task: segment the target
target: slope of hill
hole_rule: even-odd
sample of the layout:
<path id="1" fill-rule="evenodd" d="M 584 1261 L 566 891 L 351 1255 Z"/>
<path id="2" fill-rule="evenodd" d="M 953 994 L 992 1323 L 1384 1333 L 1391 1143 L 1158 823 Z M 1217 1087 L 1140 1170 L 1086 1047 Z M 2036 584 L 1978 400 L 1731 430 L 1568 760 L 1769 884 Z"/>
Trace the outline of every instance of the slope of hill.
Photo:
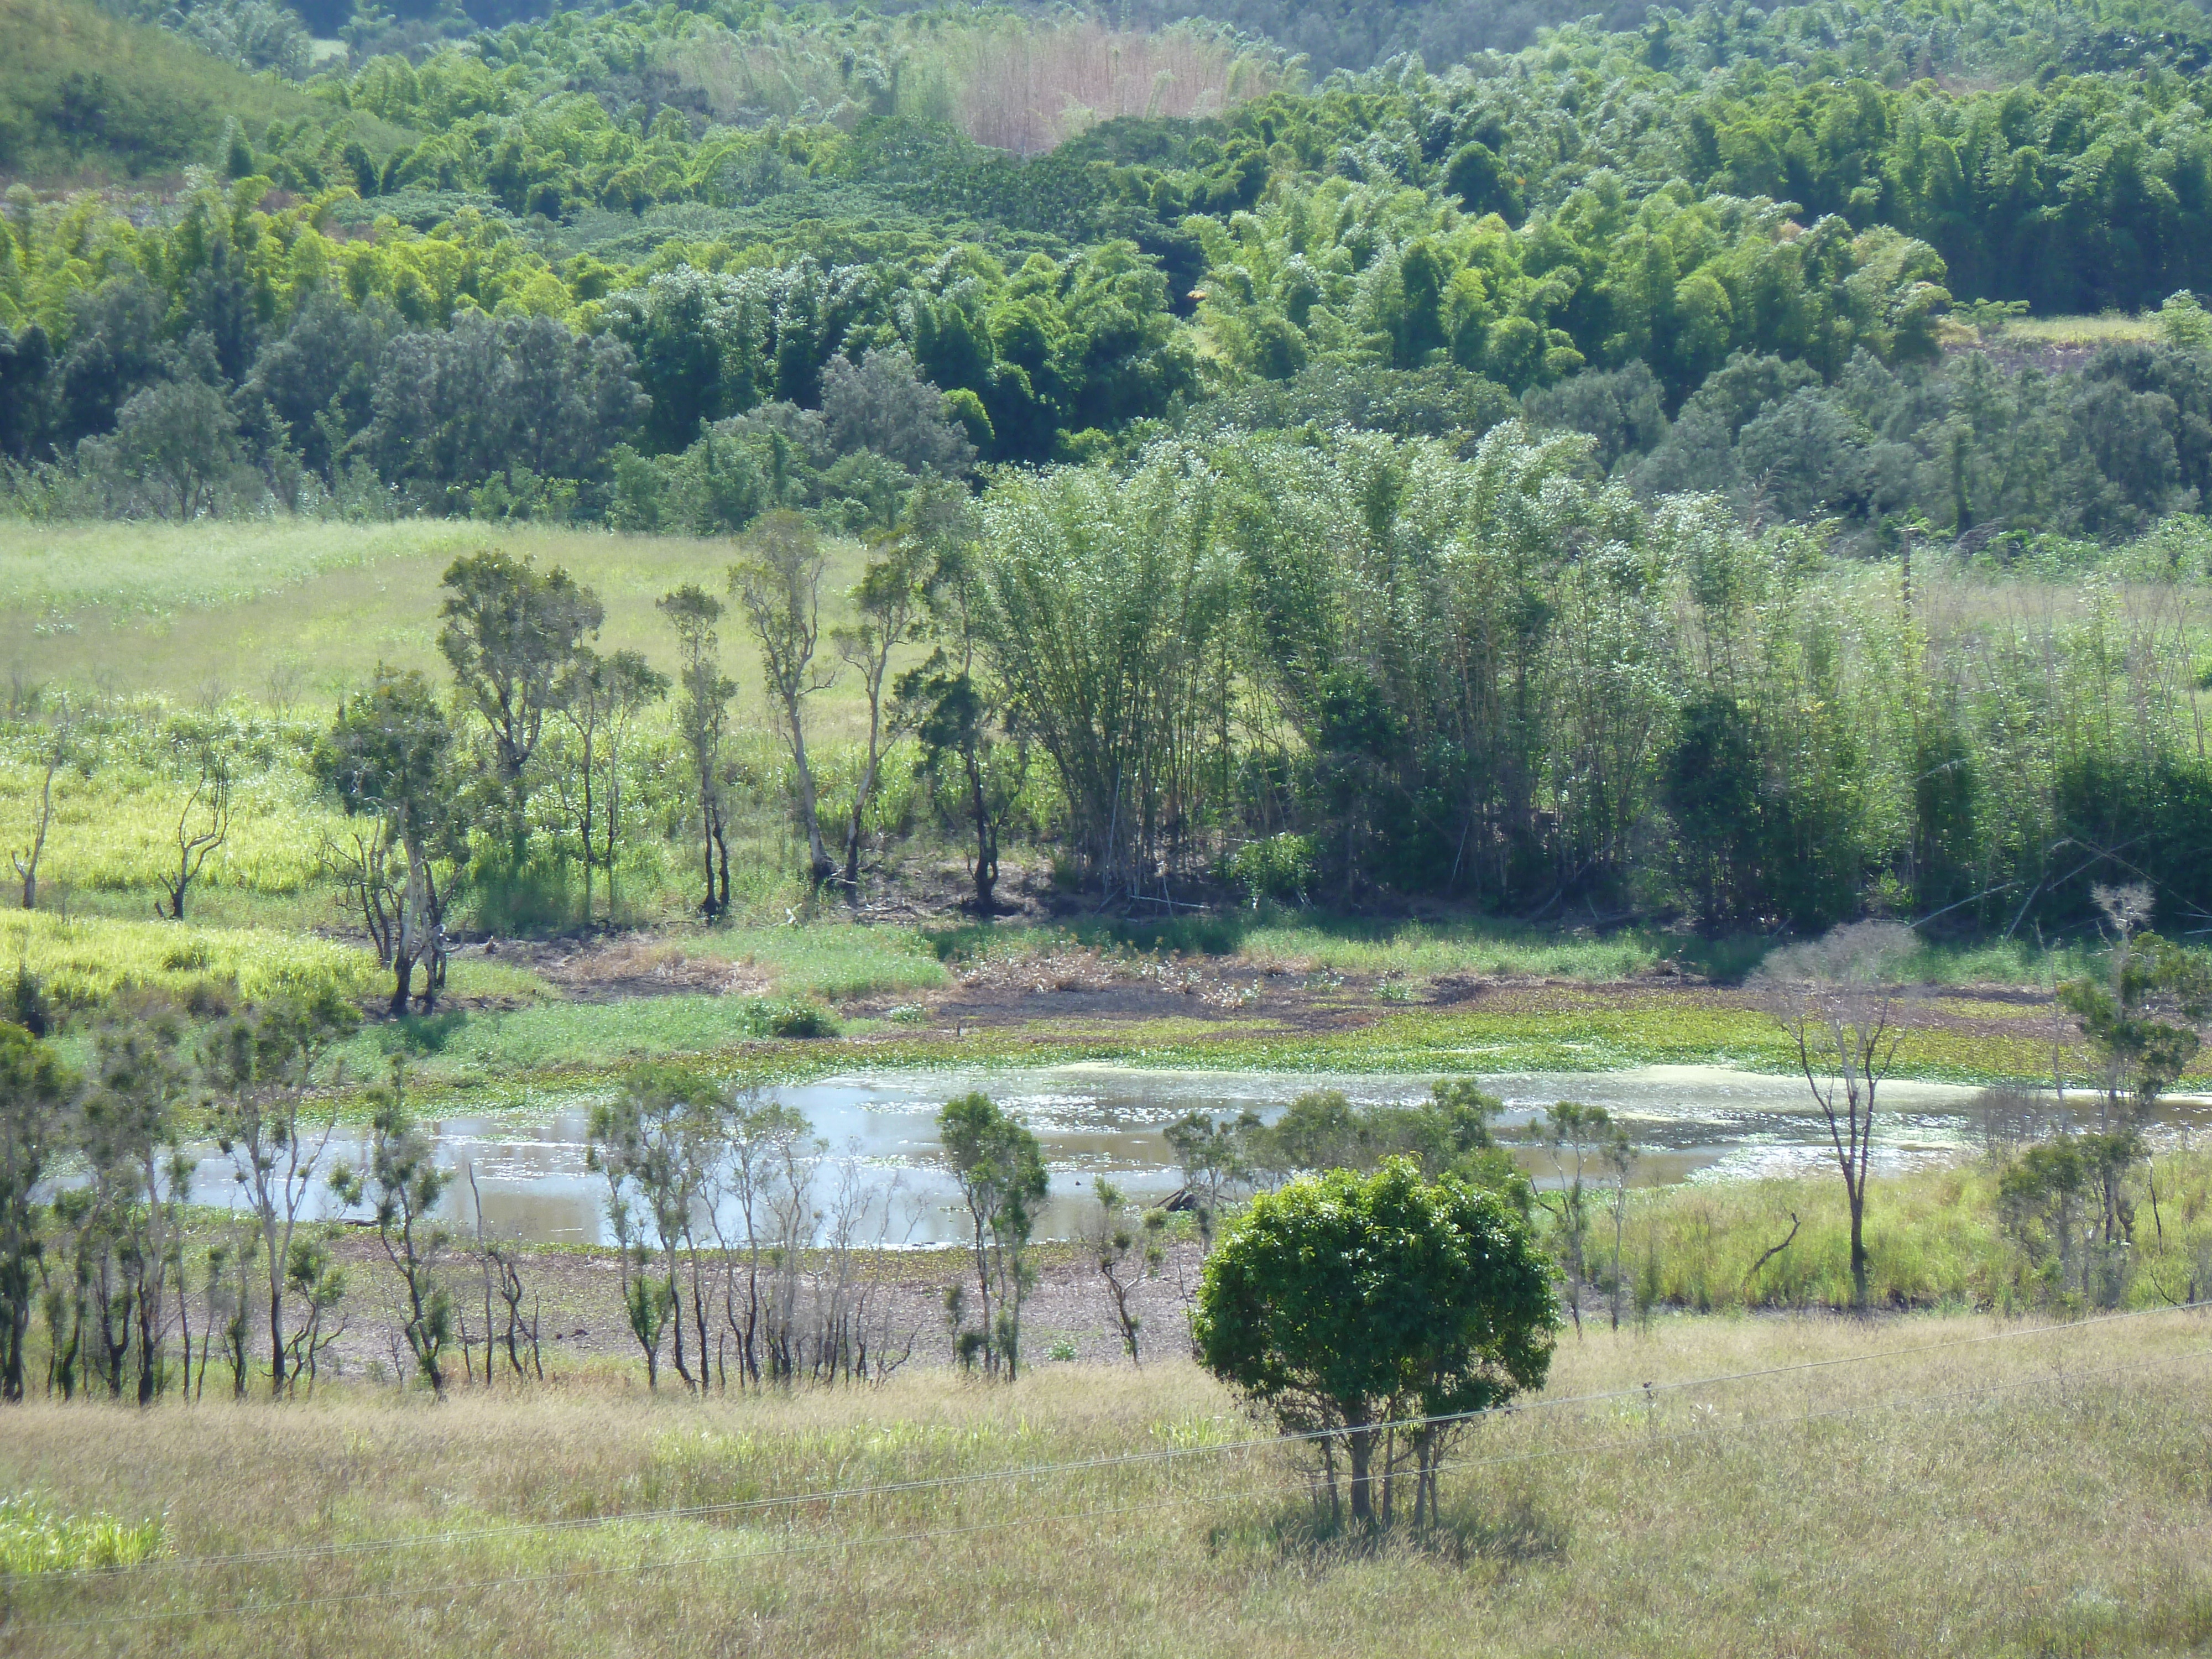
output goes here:
<path id="1" fill-rule="evenodd" d="M 138 176 L 214 159 L 229 119 L 257 137 L 278 122 L 289 127 L 346 125 L 371 154 L 389 150 L 404 136 L 390 124 L 342 112 L 274 77 L 248 76 L 160 28 L 118 21 L 84 0 L 0 0 L 0 173 L 34 178 L 76 174 Z"/>

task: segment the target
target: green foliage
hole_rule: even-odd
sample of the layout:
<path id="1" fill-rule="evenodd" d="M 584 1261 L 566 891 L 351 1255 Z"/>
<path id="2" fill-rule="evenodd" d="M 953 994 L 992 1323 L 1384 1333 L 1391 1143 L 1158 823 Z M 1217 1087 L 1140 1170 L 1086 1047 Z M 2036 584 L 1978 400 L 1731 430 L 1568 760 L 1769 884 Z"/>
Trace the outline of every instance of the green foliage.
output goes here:
<path id="1" fill-rule="evenodd" d="M 948 1102 L 938 1115 L 938 1129 L 945 1162 L 957 1184 L 971 1224 L 971 1253 L 980 1292 L 979 1326 L 974 1332 L 958 1328 L 957 1307 L 947 1304 L 956 1320 L 956 1346 L 967 1360 L 980 1353 L 986 1374 L 1012 1382 L 1019 1375 L 1021 1309 L 1035 1275 L 1026 1255 L 1038 1207 L 1048 1192 L 1048 1177 L 1036 1135 L 978 1091 Z"/>
<path id="2" fill-rule="evenodd" d="M 166 1527 L 161 1519 L 133 1523 L 101 1511 L 82 1516 L 63 1515 L 33 1494 L 23 1493 L 0 1499 L 0 1571 L 21 1577 L 131 1566 L 157 1556 L 166 1546 Z"/>
<path id="3" fill-rule="evenodd" d="M 330 1188 L 349 1206 L 366 1203 L 371 1207 L 383 1249 L 399 1278 L 405 1300 L 399 1311 L 401 1329 L 422 1379 L 441 1397 L 446 1387 L 444 1360 L 454 1331 L 453 1303 L 440 1263 L 451 1239 L 445 1229 L 431 1219 L 453 1172 L 438 1164 L 432 1141 L 411 1115 L 405 1103 L 404 1061 L 395 1055 L 391 1064 L 391 1083 L 373 1096 L 367 1165 L 358 1172 L 343 1163 L 331 1170 Z M 288 1270 L 312 1291 L 321 1291 L 325 1276 L 311 1253 L 304 1261 L 288 1255 Z M 319 1304 L 319 1296 L 310 1295 L 311 1306 Z"/>
<path id="4" fill-rule="evenodd" d="M 1382 1436 L 1376 1425 L 1481 1412 L 1542 1384 L 1559 1318 L 1548 1267 L 1522 1219 L 1494 1195 L 1451 1180 L 1425 1184 L 1412 1161 L 1393 1161 L 1365 1177 L 1346 1171 L 1303 1178 L 1255 1199 L 1207 1259 L 1192 1328 L 1202 1363 L 1294 1432 L 1342 1434 L 1350 1455 L 1352 1516 L 1359 1524 L 1389 1519 L 1389 1500 L 1376 1504 L 1372 1461 Z M 1433 1425 L 1413 1427 L 1425 1488 L 1432 1477 Z"/>
<path id="5" fill-rule="evenodd" d="M 228 119 L 258 134 L 272 124 L 307 125 L 320 138 L 331 125 L 380 155 L 398 134 L 379 118 L 332 121 L 334 111 L 290 87 L 254 76 L 171 34 L 74 0 L 11 0 L 0 12 L 0 167 L 18 178 L 87 165 L 111 167 L 135 176 L 187 162 L 216 161 Z"/>

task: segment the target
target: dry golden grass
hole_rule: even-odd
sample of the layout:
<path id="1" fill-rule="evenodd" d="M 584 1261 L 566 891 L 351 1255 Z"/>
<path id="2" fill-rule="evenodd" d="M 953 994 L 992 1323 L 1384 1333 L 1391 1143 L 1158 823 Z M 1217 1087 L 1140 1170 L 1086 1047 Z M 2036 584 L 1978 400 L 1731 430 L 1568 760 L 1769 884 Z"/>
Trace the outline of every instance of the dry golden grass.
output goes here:
<path id="1" fill-rule="evenodd" d="M 1439 1531 L 1376 1549 L 1315 1540 L 1300 1468 L 1279 1447 L 1238 1448 L 1252 1431 L 1227 1398 L 1188 1364 L 1128 1370 L 1048 1367 L 1008 1390 L 917 1372 L 878 1390 L 703 1403 L 590 1379 L 520 1399 L 334 1395 L 291 1407 L 21 1407 L 0 1417 L 0 1485 L 37 1493 L 56 1515 L 167 1516 L 167 1564 L 95 1577 L 12 1584 L 0 1644 L 21 1653 L 928 1654 L 2063 1653 L 2180 1651 L 2212 1637 L 2212 1403 L 2203 1316 L 2174 1313 L 2045 1330 L 1987 1321 L 1684 1320 L 1562 1344 L 1548 1405 L 1484 1425 L 1456 1449 Z M 1001 1480 L 999 1472 L 1133 1452 L 1184 1454 Z M 945 1481 L 827 1503 L 759 1500 L 900 1481 Z M 196 1557 L 316 1547 L 329 1553 L 194 1565 Z M 715 1516 L 641 1517 L 640 1511 L 750 1504 Z M 1797 1366 L 1731 1382 L 1694 1380 Z"/>

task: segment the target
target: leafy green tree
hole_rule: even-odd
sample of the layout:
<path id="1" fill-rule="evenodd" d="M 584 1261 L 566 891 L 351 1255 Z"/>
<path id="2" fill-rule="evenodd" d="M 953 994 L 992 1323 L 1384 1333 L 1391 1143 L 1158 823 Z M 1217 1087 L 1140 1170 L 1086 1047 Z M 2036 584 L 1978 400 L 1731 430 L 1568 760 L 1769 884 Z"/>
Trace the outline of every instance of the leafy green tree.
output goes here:
<path id="1" fill-rule="evenodd" d="M 326 988 L 293 995 L 227 1018 L 204 1033 L 198 1066 L 211 1093 L 209 1124 L 219 1150 L 229 1158 L 257 1237 L 267 1279 L 272 1399 L 288 1392 L 291 1351 L 286 1337 L 286 1279 L 292 1248 L 315 1184 L 317 1166 L 336 1132 L 338 1106 L 324 1066 L 334 1047 L 358 1024 L 359 1015 L 332 990 Z M 247 1269 L 242 1252 L 237 1258 L 241 1277 Z"/>
<path id="2" fill-rule="evenodd" d="M 357 307 L 326 289 L 312 294 L 296 310 L 286 331 L 262 349 L 240 394 L 246 409 L 264 412 L 303 463 L 336 488 L 349 444 L 369 424 L 378 362 L 384 348 L 403 326 L 396 312 L 379 295 Z"/>
<path id="3" fill-rule="evenodd" d="M 612 452 L 647 408 L 627 346 L 615 337 L 579 338 L 550 316 L 490 319 L 479 313 L 459 317 L 447 332 L 403 332 L 386 346 L 372 398 L 374 416 L 361 440 L 387 481 L 412 486 L 426 504 L 441 509 L 465 506 L 467 490 L 520 467 L 540 478 L 596 482 L 604 476 Z"/>
<path id="4" fill-rule="evenodd" d="M 223 393 L 195 377 L 160 381 L 132 395 L 118 410 L 113 434 L 88 441 L 87 458 L 92 465 L 112 474 L 121 486 L 142 486 L 157 516 L 184 522 L 213 512 L 218 490 L 241 460 L 235 418 Z"/>
<path id="5" fill-rule="evenodd" d="M 948 478 L 963 477 L 972 466 L 975 451 L 963 429 L 948 414 L 943 392 L 917 375 L 913 358 L 904 349 L 868 349 L 856 363 L 846 356 L 832 357 L 823 374 L 821 414 L 829 443 L 840 455 L 866 449 L 917 474 L 934 473 Z"/>
<path id="6" fill-rule="evenodd" d="M 2178 1081 L 2203 1046 L 2199 1028 L 2212 1017 L 2212 960 L 2141 928 L 2151 908 L 2150 891 L 2139 884 L 2118 889 L 2099 886 L 2094 892 L 2112 926 L 2114 939 L 2105 982 L 2086 975 L 2060 986 L 2058 1001 L 2075 1019 L 2103 1071 L 2097 1093 L 2100 1127 L 2138 1131 L 2148 1123 L 2159 1098 Z"/>
<path id="7" fill-rule="evenodd" d="M 1018 695 L 1021 720 L 1053 760 L 1066 803 L 1072 840 L 1104 892 L 1158 896 L 1163 874 L 1190 857 L 1189 823 L 1176 805 L 1196 793 L 1194 768 L 1217 726 L 1216 633 L 1225 625 L 1232 564 L 1208 532 L 1213 489 L 1197 459 L 1164 448 L 1126 477 L 1088 469 L 1064 469 L 1030 478 L 1009 477 L 985 501 L 981 581 L 988 611 L 981 646 L 993 675 Z"/>
<path id="8" fill-rule="evenodd" d="M 1021 1309 L 1034 1277 L 1026 1253 L 1039 1208 L 1049 1190 L 1048 1176 L 1036 1135 L 978 1091 L 950 1101 L 938 1115 L 938 1127 L 946 1164 L 955 1178 L 970 1220 L 972 1256 L 979 1290 L 981 1329 L 961 1336 L 963 1355 L 970 1345 L 981 1350 L 987 1375 L 1016 1380 L 1018 1371 Z"/>
<path id="9" fill-rule="evenodd" d="M 330 731 L 317 744 L 313 760 L 318 778 L 336 794 L 347 814 L 374 817 L 383 849 L 400 852 L 407 869 L 385 963 L 395 975 L 389 1011 L 396 1016 L 405 1012 L 416 965 L 429 967 L 422 1000 L 427 1013 L 444 978 L 443 907 L 432 863 L 441 839 L 455 828 L 452 819 L 451 729 L 429 684 L 417 672 L 380 668 L 368 690 L 342 703 Z"/>
<path id="10" fill-rule="evenodd" d="M 1292 1432 L 1322 1439 L 1333 1513 L 1339 1502 L 1334 1447 L 1346 1449 L 1352 1522 L 1365 1528 L 1389 1522 L 1401 1437 L 1415 1461 L 1415 1522 L 1434 1514 L 1437 1465 L 1454 1419 L 1492 1408 L 1544 1382 L 1559 1319 L 1548 1266 L 1519 1217 L 1494 1194 L 1453 1180 L 1426 1183 L 1411 1160 L 1392 1160 L 1370 1176 L 1342 1171 L 1302 1178 L 1255 1199 L 1207 1259 L 1193 1328 L 1202 1364 Z"/>
<path id="11" fill-rule="evenodd" d="M 700 912 L 709 923 L 726 912 L 729 903 L 729 865 L 722 773 L 721 751 L 730 704 L 738 688 L 720 672 L 717 626 L 724 611 L 720 601 L 694 584 L 685 584 L 655 602 L 676 634 L 678 651 L 678 727 L 690 757 L 692 783 L 702 828 L 704 894 Z"/>
<path id="12" fill-rule="evenodd" d="M 172 362 L 164 330 L 167 301 L 142 274 L 134 270 L 118 273 L 70 297 L 66 344 L 52 372 L 58 383 L 55 436 L 65 446 L 112 430 L 121 407 L 150 382 L 166 376 Z"/>
<path id="13" fill-rule="evenodd" d="M 511 846 L 518 860 L 527 833 L 530 765 L 542 736 L 546 716 L 556 708 L 570 669 L 604 621 L 604 607 L 592 590 L 577 584 L 560 566 L 540 574 L 527 556 L 519 560 L 495 548 L 456 558 L 444 575 L 440 642 L 460 696 L 483 718 L 493 747 L 495 778 L 506 800 Z"/>

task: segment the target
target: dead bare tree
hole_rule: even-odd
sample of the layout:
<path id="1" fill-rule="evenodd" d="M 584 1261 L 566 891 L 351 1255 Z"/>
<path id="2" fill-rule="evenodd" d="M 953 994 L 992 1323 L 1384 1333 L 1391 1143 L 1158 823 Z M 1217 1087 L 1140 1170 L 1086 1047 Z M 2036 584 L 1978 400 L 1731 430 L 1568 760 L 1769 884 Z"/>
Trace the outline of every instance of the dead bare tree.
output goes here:
<path id="1" fill-rule="evenodd" d="M 1140 1318 L 1131 1304 L 1131 1297 L 1143 1277 L 1158 1277 L 1164 1266 L 1166 1213 L 1158 1208 L 1144 1212 L 1135 1229 L 1130 1227 L 1125 1196 L 1115 1184 L 1101 1177 L 1094 1187 L 1100 1211 L 1097 1231 L 1090 1241 L 1101 1277 L 1106 1285 L 1117 1331 L 1133 1364 L 1141 1368 L 1139 1348 Z"/>
<path id="2" fill-rule="evenodd" d="M 376 952 L 380 968 L 391 969 L 398 943 L 400 913 L 405 896 L 403 881 L 394 879 L 390 868 L 391 840 L 381 824 L 369 830 L 349 829 L 343 839 L 324 833 L 317 858 L 322 871 L 336 882 L 345 909 L 357 914 L 366 937 Z"/>
<path id="3" fill-rule="evenodd" d="M 29 847 L 13 852 L 12 863 L 21 884 L 21 908 L 27 911 L 36 908 L 39 867 L 54 817 L 53 789 L 57 776 L 71 758 L 76 716 L 64 695 L 57 713 L 47 726 L 40 755 L 43 769 L 38 805 L 33 816 Z"/>
<path id="4" fill-rule="evenodd" d="M 201 873 L 208 859 L 226 842 L 231 819 L 231 778 L 228 760 L 211 741 L 201 746 L 198 755 L 198 775 L 179 814 L 173 836 L 179 854 L 176 876 L 163 882 L 169 896 L 166 908 L 157 900 L 156 911 L 173 921 L 184 920 L 188 889 Z"/>
<path id="5" fill-rule="evenodd" d="M 1894 922 L 1869 921 L 1839 926 L 1818 940 L 1785 947 L 1771 954 L 1753 977 L 1753 987 L 1795 1047 L 1799 1065 L 1827 1127 L 1848 1198 L 1854 1310 L 1863 1311 L 1869 1303 L 1863 1221 L 1877 1091 L 1891 1072 L 1906 1027 L 1902 1018 L 1905 992 L 1893 975 L 1917 943 L 1910 929 Z"/>

